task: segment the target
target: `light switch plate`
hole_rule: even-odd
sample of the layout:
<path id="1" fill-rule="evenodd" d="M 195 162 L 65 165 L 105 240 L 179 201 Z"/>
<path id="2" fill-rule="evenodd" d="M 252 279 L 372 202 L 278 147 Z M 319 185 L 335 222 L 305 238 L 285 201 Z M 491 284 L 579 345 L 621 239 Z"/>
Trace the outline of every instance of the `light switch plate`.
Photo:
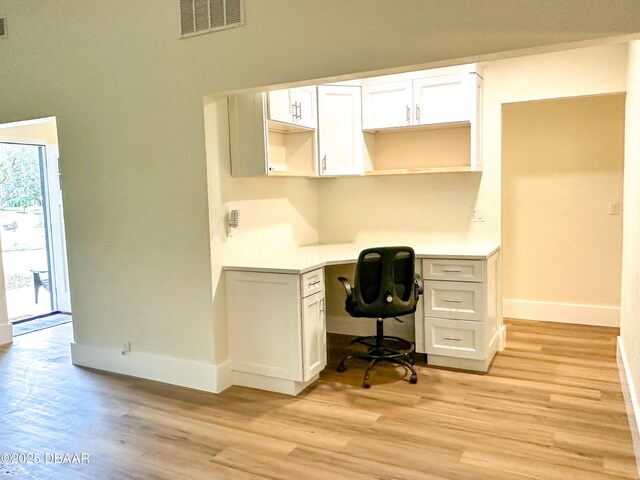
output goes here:
<path id="1" fill-rule="evenodd" d="M 484 222 L 484 208 L 480 206 L 475 206 L 477 207 L 472 207 L 471 220 L 473 222 Z"/>

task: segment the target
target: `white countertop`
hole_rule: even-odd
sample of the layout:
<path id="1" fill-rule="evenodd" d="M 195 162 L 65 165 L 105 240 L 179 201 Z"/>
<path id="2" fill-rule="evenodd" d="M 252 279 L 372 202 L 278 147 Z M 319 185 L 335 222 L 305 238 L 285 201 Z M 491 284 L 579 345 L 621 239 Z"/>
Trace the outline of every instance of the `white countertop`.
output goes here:
<path id="1" fill-rule="evenodd" d="M 272 273 L 281 273 L 300 274 L 329 265 L 355 263 L 360 252 L 365 248 L 385 246 L 404 245 L 399 243 L 393 244 L 387 244 L 379 243 L 355 243 L 320 245 L 314 245 L 289 249 L 248 252 L 223 260 L 223 270 L 248 271 L 258 271 Z M 501 248 L 498 244 L 446 244 L 408 243 L 415 251 L 417 258 L 433 258 L 486 259 Z"/>

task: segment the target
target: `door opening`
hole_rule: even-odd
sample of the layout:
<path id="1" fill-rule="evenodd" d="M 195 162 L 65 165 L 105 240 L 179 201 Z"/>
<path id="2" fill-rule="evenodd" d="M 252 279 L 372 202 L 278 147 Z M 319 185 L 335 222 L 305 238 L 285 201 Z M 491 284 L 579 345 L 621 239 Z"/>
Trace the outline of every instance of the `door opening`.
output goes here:
<path id="1" fill-rule="evenodd" d="M 57 135 L 54 118 L 16 124 L 0 125 L 0 229 L 5 288 L 9 321 L 15 325 L 24 321 L 58 312 L 70 313 L 71 307 L 68 277 L 61 190 L 59 176 Z"/>

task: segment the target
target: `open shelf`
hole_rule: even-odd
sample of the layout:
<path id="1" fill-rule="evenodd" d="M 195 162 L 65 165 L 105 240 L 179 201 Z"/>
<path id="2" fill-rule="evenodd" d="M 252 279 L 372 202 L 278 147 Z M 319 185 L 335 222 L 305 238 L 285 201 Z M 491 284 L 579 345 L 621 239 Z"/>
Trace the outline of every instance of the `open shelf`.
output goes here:
<path id="1" fill-rule="evenodd" d="M 363 128 L 363 132 L 375 134 L 378 133 L 391 133 L 404 132 L 408 131 L 413 132 L 425 130 L 436 130 L 460 127 L 470 127 L 470 121 L 460 121 L 458 122 L 451 122 L 420 125 L 409 125 L 397 127 L 389 127 L 382 129 L 378 128 L 372 129 L 367 129 Z"/>
<path id="2" fill-rule="evenodd" d="M 316 152 L 316 135 L 315 130 L 297 127 L 276 122 L 268 121 L 268 174 L 272 176 L 315 176 Z"/>
<path id="3" fill-rule="evenodd" d="M 398 129 L 364 133 L 365 147 L 365 154 L 364 175 L 387 175 L 452 172 L 471 172 L 471 129 L 469 123 L 456 123 L 445 127 L 413 129 Z"/>
<path id="4" fill-rule="evenodd" d="M 421 174 L 444 173 L 450 173 L 471 172 L 472 170 L 470 166 L 460 166 L 458 167 L 442 167 L 422 168 L 400 169 L 373 170 L 364 172 L 365 176 L 400 175 L 409 174 Z"/>

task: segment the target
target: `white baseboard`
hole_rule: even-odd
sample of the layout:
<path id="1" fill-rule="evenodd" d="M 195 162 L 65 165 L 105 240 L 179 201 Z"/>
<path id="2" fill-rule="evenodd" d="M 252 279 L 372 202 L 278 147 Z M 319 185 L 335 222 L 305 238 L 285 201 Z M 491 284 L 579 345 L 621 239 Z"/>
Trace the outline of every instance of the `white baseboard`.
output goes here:
<path id="1" fill-rule="evenodd" d="M 226 360 L 224 363 L 217 365 L 216 372 L 217 393 L 221 392 L 234 385 L 233 380 L 233 373 L 231 369 L 231 364 L 230 360 Z"/>
<path id="2" fill-rule="evenodd" d="M 592 305 L 584 305 L 505 299 L 503 302 L 503 316 L 509 318 L 566 323 L 600 326 L 619 327 L 620 323 L 620 308 Z"/>
<path id="3" fill-rule="evenodd" d="M 498 336 L 498 347 L 497 345 L 498 352 L 501 352 L 505 350 L 506 346 L 506 332 L 507 326 L 503 325 L 499 327 Z"/>
<path id="4" fill-rule="evenodd" d="M 260 375 L 245 372 L 233 371 L 232 373 L 233 385 L 241 386 L 291 395 L 296 396 L 319 378 L 318 374 L 306 382 L 299 382 Z"/>
<path id="5" fill-rule="evenodd" d="M 631 432 L 638 474 L 640 475 L 640 431 L 638 425 L 638 421 L 640 418 L 640 405 L 637 398 L 635 386 L 631 372 L 629 368 L 625 348 L 621 337 L 618 338 L 617 361 L 625 404 Z"/>
<path id="6" fill-rule="evenodd" d="M 3 324 L 5 325 L 0 325 L 0 345 L 5 344 L 11 343 L 13 340 L 13 334 L 12 325 L 10 324 Z"/>
<path id="7" fill-rule="evenodd" d="M 219 366 L 193 361 L 134 351 L 124 354 L 117 348 L 71 343 L 72 364 L 161 382 L 209 392 L 219 393 L 230 385 L 231 376 L 228 362 Z"/>

